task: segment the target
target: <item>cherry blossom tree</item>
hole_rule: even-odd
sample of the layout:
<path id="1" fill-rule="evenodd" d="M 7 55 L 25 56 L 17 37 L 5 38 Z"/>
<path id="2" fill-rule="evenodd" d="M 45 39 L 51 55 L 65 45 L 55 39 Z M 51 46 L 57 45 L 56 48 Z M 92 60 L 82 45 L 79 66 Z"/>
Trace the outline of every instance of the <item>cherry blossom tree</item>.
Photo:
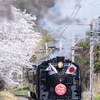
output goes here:
<path id="1" fill-rule="evenodd" d="M 15 84 L 16 83 L 12 80 L 13 74 L 11 73 L 16 72 L 19 74 L 23 73 L 22 72 L 22 69 L 28 66 L 31 66 L 31 64 L 29 60 L 30 58 L 34 53 L 34 49 L 37 45 L 37 41 L 38 43 L 41 39 L 41 34 L 37 32 L 34 31 L 34 29 L 36 17 L 29 14 L 25 11 L 23 12 L 13 6 L 11 6 L 11 10 L 12 16 L 11 14 L 12 19 L 7 19 L 9 18 L 5 17 L 0 18 L 0 77 L 6 81 L 9 85 Z"/>

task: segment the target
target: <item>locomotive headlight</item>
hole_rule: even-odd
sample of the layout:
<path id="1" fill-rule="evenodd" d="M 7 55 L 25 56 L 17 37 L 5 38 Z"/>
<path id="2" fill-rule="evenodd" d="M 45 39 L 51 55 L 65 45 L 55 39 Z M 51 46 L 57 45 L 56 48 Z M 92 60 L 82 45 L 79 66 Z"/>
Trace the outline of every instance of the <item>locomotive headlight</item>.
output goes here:
<path id="1" fill-rule="evenodd" d="M 58 63 L 58 68 L 63 68 L 63 63 L 61 62 Z"/>

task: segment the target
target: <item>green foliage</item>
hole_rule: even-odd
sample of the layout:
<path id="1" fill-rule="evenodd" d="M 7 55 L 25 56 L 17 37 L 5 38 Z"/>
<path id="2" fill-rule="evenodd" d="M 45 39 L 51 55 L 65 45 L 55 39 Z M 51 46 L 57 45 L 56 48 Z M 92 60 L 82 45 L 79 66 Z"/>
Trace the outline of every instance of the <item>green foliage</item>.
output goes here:
<path id="1" fill-rule="evenodd" d="M 82 47 L 82 49 L 76 49 L 75 52 L 76 54 L 80 54 L 80 56 L 76 56 L 75 59 L 75 64 L 76 62 L 79 66 L 81 70 L 82 86 L 83 87 L 86 87 L 87 89 L 88 85 L 89 75 L 86 73 L 89 72 L 90 64 L 89 65 L 90 61 L 90 56 L 89 58 L 90 54 L 90 51 L 89 53 L 90 49 L 89 47 L 90 47 L 89 39 L 86 39 L 86 41 L 83 41 L 76 45 L 79 47 Z M 85 88 L 82 89 L 84 90 Z"/>
<path id="2" fill-rule="evenodd" d="M 99 92 L 96 96 L 95 94 L 94 100 L 100 100 L 100 94 Z"/>
<path id="3" fill-rule="evenodd" d="M 0 92 L 0 98 L 3 100 L 6 96 L 1 94 Z"/>
<path id="4" fill-rule="evenodd" d="M 95 73 L 99 73 L 100 71 L 100 45 L 95 45 L 94 48 L 94 71 Z"/>
<path id="5" fill-rule="evenodd" d="M 17 95 L 27 95 L 28 91 L 29 91 L 29 87 L 24 87 L 22 92 L 21 88 L 15 91 L 14 94 Z"/>
<path id="6" fill-rule="evenodd" d="M 94 70 L 95 71 L 93 72 L 98 73 L 100 72 L 100 62 L 95 62 L 94 67 L 95 65 Z"/>
<path id="7" fill-rule="evenodd" d="M 8 85 L 6 85 L 6 90 L 9 90 L 11 92 L 12 91 L 12 87 Z"/>
<path id="8" fill-rule="evenodd" d="M 36 60 L 36 56 L 34 55 L 32 55 L 31 59 L 30 57 L 30 62 L 34 62 Z"/>
<path id="9" fill-rule="evenodd" d="M 47 43 L 45 42 L 49 43 L 51 41 L 52 43 L 52 37 L 46 33 L 45 32 L 42 36 L 43 43 Z"/>
<path id="10" fill-rule="evenodd" d="M 44 29 L 42 36 L 42 41 L 41 42 L 36 49 L 36 51 L 40 52 L 39 51 L 41 50 L 39 49 L 44 49 L 45 48 L 44 44 L 47 42 L 48 43 L 52 43 L 53 41 L 52 37 L 46 33 L 49 33 L 45 30 Z M 41 54 L 36 55 L 38 54 L 32 56 L 30 59 L 30 62 L 34 62 L 35 60 L 44 56 L 46 54 L 44 53 L 40 53 Z M 45 51 L 44 50 L 44 52 L 45 52 Z"/>
<path id="11" fill-rule="evenodd" d="M 90 41 L 88 37 L 86 40 L 87 41 L 82 42 L 76 45 L 79 47 L 82 47 L 84 49 L 79 49 L 75 50 L 76 54 L 80 54 L 80 56 L 75 57 L 75 61 L 76 59 L 75 63 L 76 63 L 80 66 L 81 70 L 82 78 L 82 84 L 86 86 L 86 87 L 89 86 L 89 81 L 90 67 L 90 42 L 88 41 Z M 99 73 L 100 71 L 100 45 L 95 44 L 94 49 L 94 71 L 95 73 Z"/>

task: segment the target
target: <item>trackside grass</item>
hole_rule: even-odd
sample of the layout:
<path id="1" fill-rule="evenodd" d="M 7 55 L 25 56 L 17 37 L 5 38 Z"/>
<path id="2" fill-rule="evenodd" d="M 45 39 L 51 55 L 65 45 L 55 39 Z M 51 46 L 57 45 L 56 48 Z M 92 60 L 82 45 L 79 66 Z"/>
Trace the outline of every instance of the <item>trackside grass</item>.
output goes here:
<path id="1" fill-rule="evenodd" d="M 96 96 L 95 94 L 94 100 L 100 100 L 100 91 Z"/>
<path id="2" fill-rule="evenodd" d="M 18 100 L 13 94 L 8 91 L 4 90 L 5 91 L 0 91 L 0 100 Z"/>
<path id="3" fill-rule="evenodd" d="M 22 91 L 21 88 L 20 88 L 15 91 L 14 92 L 15 95 L 27 95 L 27 94 L 29 90 L 29 88 L 28 87 L 24 87 Z"/>

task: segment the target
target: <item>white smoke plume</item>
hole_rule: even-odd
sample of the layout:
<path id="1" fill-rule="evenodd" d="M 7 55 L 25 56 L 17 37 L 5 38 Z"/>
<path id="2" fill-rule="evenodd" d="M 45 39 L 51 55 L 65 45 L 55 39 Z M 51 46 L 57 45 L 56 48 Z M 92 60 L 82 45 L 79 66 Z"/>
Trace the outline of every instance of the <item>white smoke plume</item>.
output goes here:
<path id="1" fill-rule="evenodd" d="M 11 8 L 12 0 L 0 0 L 0 17 L 6 17 L 11 18 Z"/>
<path id="2" fill-rule="evenodd" d="M 50 7 L 54 6 L 54 0 L 17 0 L 13 2 L 13 5 L 23 10 L 26 9 L 27 12 L 33 14 L 35 14 L 38 18 L 39 19 L 44 16 L 45 16 L 45 15 Z"/>
<path id="3" fill-rule="evenodd" d="M 86 31 L 90 30 L 90 26 L 89 25 L 91 23 L 91 19 L 98 18 L 99 15 L 100 17 L 100 10 L 99 12 L 100 6 L 97 5 L 100 4 L 100 1 L 96 0 L 98 1 L 94 3 L 92 3 L 94 0 L 88 1 L 90 0 L 56 0 L 56 2 L 54 6 L 48 10 L 48 12 L 45 17 L 41 20 L 40 19 L 40 24 L 43 28 L 48 30 L 51 35 L 51 36 L 60 41 L 62 41 L 63 45 L 61 46 L 64 48 L 61 53 L 57 52 L 53 55 L 55 56 L 60 55 L 71 55 L 71 51 L 72 43 L 73 39 L 72 38 L 74 34 L 74 36 L 78 34 L 80 39 L 85 38 L 86 34 Z M 79 24 L 88 24 L 88 25 L 84 26 L 86 25 L 81 26 L 83 25 L 77 25 Z M 93 4 L 91 5 L 90 5 L 91 3 Z"/>

